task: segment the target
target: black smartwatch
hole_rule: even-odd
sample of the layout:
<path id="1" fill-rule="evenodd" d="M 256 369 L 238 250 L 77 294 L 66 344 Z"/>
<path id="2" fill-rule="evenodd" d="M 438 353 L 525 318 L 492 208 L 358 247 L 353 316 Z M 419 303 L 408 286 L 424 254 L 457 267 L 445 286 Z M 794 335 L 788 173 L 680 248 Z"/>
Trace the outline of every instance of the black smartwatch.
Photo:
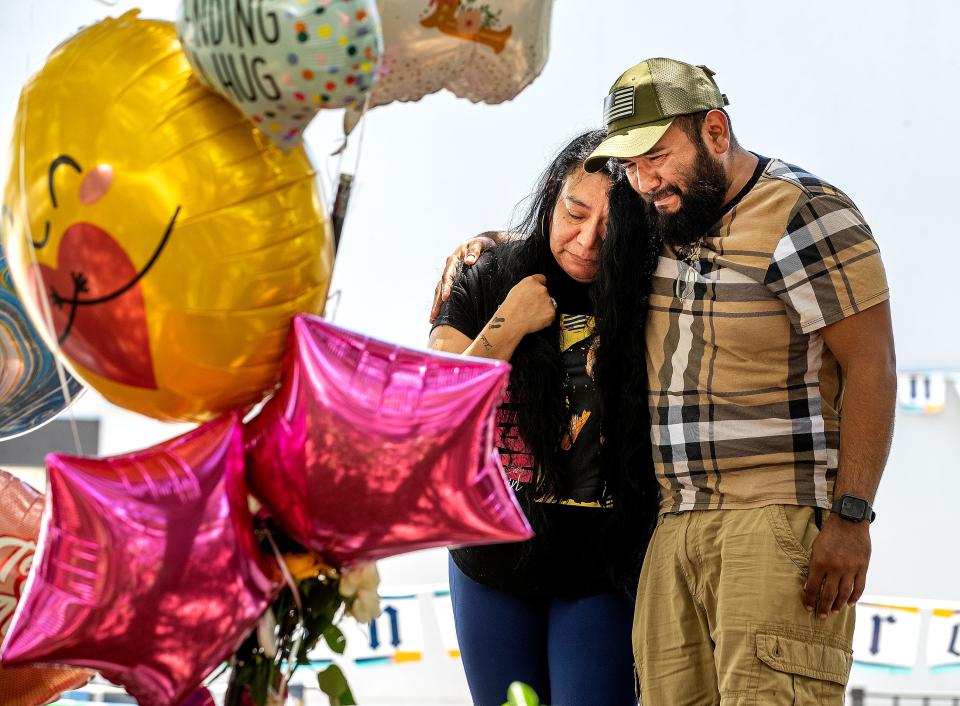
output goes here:
<path id="1" fill-rule="evenodd" d="M 865 520 L 872 523 L 876 516 L 876 514 L 865 499 L 855 496 L 849 495 L 845 495 L 835 500 L 831 509 L 833 513 L 837 514 L 842 518 L 849 521 L 859 523 Z"/>

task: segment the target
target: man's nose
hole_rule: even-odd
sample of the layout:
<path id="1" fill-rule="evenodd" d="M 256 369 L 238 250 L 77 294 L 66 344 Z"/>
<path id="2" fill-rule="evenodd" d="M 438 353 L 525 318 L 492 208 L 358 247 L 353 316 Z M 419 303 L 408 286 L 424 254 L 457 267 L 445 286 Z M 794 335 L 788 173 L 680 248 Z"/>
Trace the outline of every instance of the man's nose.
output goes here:
<path id="1" fill-rule="evenodd" d="M 662 182 L 658 174 L 653 170 L 637 170 L 637 177 L 636 190 L 642 195 L 651 195 L 661 187 Z"/>

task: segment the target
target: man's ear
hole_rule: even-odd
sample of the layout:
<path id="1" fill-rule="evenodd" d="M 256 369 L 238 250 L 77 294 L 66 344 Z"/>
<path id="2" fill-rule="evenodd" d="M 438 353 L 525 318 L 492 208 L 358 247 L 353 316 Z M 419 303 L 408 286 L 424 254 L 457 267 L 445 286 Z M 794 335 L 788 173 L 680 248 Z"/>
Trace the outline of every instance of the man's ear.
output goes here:
<path id="1" fill-rule="evenodd" d="M 704 143 L 710 151 L 720 158 L 730 150 L 732 140 L 729 122 L 726 115 L 720 110 L 715 109 L 708 112 L 704 120 L 702 128 L 702 135 Z"/>

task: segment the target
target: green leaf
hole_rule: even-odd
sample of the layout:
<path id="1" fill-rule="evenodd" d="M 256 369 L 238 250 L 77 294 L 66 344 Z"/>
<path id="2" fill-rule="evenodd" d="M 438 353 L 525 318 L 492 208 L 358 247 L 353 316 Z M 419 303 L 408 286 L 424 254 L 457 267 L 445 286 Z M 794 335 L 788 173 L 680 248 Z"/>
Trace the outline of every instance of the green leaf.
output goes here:
<path id="1" fill-rule="evenodd" d="M 540 706 L 539 700 L 533 689 L 527 685 L 519 681 L 515 681 L 509 685 L 507 694 L 508 700 L 504 706 Z"/>
<path id="2" fill-rule="evenodd" d="M 331 706 L 357 706 L 350 688 L 342 671 L 338 665 L 333 664 L 318 675 L 318 684 L 321 690 L 329 697 Z"/>
<path id="3" fill-rule="evenodd" d="M 339 706 L 357 706 L 357 704 L 350 689 L 348 684 L 346 691 L 341 695 L 340 700 Z"/>
<path id="4" fill-rule="evenodd" d="M 346 638 L 340 629 L 334 625 L 329 625 L 323 632 L 323 637 L 331 649 L 337 654 L 343 654 L 346 646 Z"/>

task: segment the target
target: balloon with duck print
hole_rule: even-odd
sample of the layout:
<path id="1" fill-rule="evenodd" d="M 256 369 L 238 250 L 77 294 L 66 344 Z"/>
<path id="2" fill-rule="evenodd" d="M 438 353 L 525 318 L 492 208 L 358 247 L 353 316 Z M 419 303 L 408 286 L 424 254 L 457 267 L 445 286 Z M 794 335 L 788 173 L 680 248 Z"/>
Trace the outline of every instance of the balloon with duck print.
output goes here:
<path id="1" fill-rule="evenodd" d="M 540 74 L 548 55 L 552 0 L 413 0 L 406 2 L 388 2 L 381 0 L 380 9 L 384 35 L 384 56 L 379 78 L 369 97 L 369 108 L 397 101 L 414 101 L 445 88 L 456 95 L 473 101 L 494 104 L 513 99 Z M 350 131 L 361 115 L 360 106 L 351 106 L 345 118 L 345 127 Z"/>

